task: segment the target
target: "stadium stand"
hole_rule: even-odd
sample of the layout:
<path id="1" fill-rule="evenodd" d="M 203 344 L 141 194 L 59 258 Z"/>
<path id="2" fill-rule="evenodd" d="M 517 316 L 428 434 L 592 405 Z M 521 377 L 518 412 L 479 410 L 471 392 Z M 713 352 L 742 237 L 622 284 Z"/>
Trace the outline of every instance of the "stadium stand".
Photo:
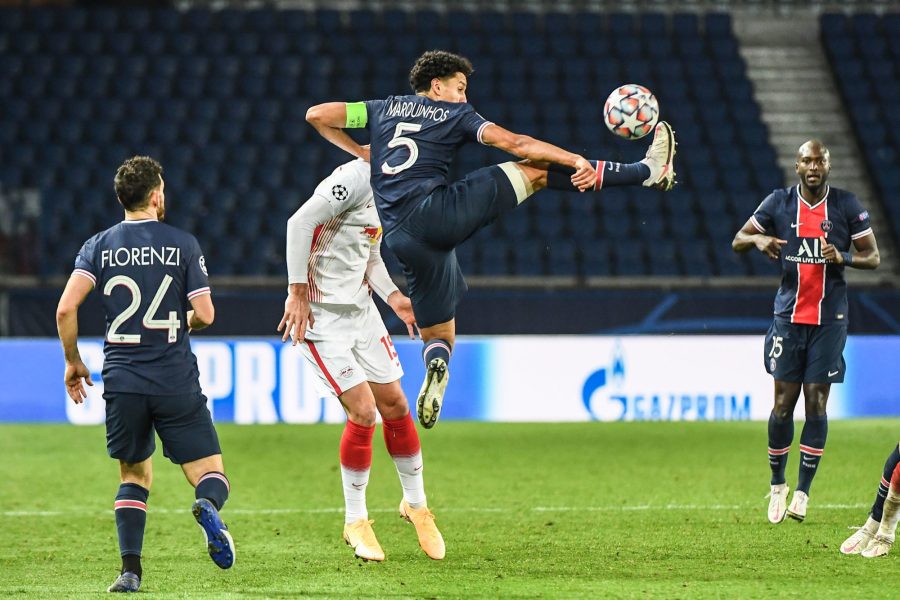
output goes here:
<path id="1" fill-rule="evenodd" d="M 882 199 L 885 212 L 894 232 L 900 232 L 900 173 L 896 168 L 900 161 L 900 142 L 894 133 L 900 129 L 900 116 L 896 109 L 900 101 L 900 13 L 891 13 L 880 16 L 870 13 L 859 13 L 851 15 L 828 13 L 821 16 L 821 38 L 845 104 L 854 108 L 848 112 L 872 179 Z"/>
<path id="2" fill-rule="evenodd" d="M 614 139 L 600 122 L 602 99 L 620 83 L 637 82 L 652 88 L 679 138 L 678 189 L 668 194 L 647 190 L 610 189 L 598 196 L 546 192 L 463 246 L 459 254 L 468 274 L 491 276 L 693 276 L 773 274 L 772 266 L 755 253 L 732 255 L 730 239 L 763 196 L 783 183 L 727 14 L 463 12 L 403 11 L 198 10 L 4 8 L 0 10 L 0 183 L 5 188 L 39 188 L 42 194 L 40 275 L 65 274 L 82 240 L 118 220 L 111 209 L 111 173 L 126 156 L 150 153 L 165 165 L 172 223 L 195 231 L 203 245 L 213 275 L 281 275 L 284 271 L 284 222 L 320 179 L 346 157 L 316 136 L 303 119 L 307 107 L 322 100 L 378 97 L 407 92 L 407 70 L 420 52 L 436 46 L 468 55 L 476 67 L 469 100 L 488 119 L 593 157 L 636 161 L 647 144 Z M 896 19 L 827 17 L 822 21 L 835 35 L 826 36 L 839 75 L 849 86 L 868 85 L 896 71 L 900 45 L 881 34 L 898 27 Z M 897 142 L 884 135 L 868 147 L 879 187 L 896 191 L 900 175 L 875 166 L 900 152 Z M 897 119 L 884 108 L 900 94 L 896 76 L 855 118 Z M 461 153 L 455 175 L 507 158 L 501 152 L 471 146 Z M 894 204 L 891 216 L 900 229 L 900 205 Z M 865 56 L 883 56 L 877 68 Z"/>

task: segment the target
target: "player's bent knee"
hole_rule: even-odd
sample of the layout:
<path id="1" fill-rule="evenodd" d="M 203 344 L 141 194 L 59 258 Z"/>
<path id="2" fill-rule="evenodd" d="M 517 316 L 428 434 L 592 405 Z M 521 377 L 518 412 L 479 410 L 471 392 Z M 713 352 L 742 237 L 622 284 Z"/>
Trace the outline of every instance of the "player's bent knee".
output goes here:
<path id="1" fill-rule="evenodd" d="M 376 404 L 374 396 L 369 384 L 365 381 L 345 391 L 339 398 L 346 411 L 349 419 L 357 424 L 368 427 L 375 424 L 376 414 Z"/>
<path id="2" fill-rule="evenodd" d="M 392 420 L 396 419 L 403 418 L 409 410 L 408 402 L 399 380 L 387 384 L 369 383 L 375 396 L 377 409 L 383 418 Z"/>
<path id="3" fill-rule="evenodd" d="M 509 161 L 498 165 L 509 180 L 515 192 L 517 203 L 520 204 L 531 195 L 535 192 L 534 186 L 532 181 L 526 174 L 523 167 L 517 163 Z"/>
<path id="4" fill-rule="evenodd" d="M 221 454 L 215 454 L 182 464 L 181 466 L 187 480 L 195 487 L 199 479 L 208 472 L 215 472 L 224 473 L 224 466 Z"/>

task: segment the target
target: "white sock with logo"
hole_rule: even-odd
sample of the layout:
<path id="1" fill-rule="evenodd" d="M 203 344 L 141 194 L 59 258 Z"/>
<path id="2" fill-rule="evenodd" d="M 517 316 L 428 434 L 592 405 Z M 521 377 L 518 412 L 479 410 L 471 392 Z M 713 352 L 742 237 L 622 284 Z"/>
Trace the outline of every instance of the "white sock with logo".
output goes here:
<path id="1" fill-rule="evenodd" d="M 424 479 L 422 475 L 423 467 L 422 453 L 420 451 L 412 456 L 391 456 L 394 462 L 398 473 L 403 491 L 403 496 L 406 501 L 411 507 L 416 509 L 427 506 L 426 497 L 424 487 Z"/>
<path id="2" fill-rule="evenodd" d="M 341 464 L 341 472 L 345 505 L 345 524 L 352 523 L 360 519 L 368 519 L 366 503 L 366 488 L 368 483 L 370 470 L 368 469 L 362 471 L 349 469 Z"/>

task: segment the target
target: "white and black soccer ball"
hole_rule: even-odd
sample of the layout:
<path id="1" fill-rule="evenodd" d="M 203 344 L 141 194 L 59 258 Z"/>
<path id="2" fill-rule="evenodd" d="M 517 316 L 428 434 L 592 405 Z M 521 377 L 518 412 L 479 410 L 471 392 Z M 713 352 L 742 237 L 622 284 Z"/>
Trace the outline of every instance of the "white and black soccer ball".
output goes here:
<path id="1" fill-rule="evenodd" d="M 614 90 L 607 99 L 604 106 L 604 123 L 611 132 L 626 139 L 633 140 L 642 138 L 653 130 L 659 118 L 659 107 L 656 97 L 646 87 L 636 84 L 625 84 Z"/>

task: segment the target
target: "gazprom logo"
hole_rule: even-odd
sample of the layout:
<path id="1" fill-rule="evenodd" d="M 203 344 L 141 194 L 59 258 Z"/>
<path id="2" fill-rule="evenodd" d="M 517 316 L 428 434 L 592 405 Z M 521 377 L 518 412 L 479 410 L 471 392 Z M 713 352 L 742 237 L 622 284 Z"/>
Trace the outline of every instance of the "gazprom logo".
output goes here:
<path id="1" fill-rule="evenodd" d="M 625 379 L 625 364 L 620 343 L 616 343 L 610 364 L 595 371 L 588 376 L 582 388 L 582 402 L 593 420 L 613 421 L 625 419 L 627 410 L 627 400 L 622 396 L 610 394 L 610 390 L 620 390 Z"/>
<path id="2" fill-rule="evenodd" d="M 670 381 L 663 377 L 629 381 L 626 376 L 626 363 L 620 342 L 616 342 L 609 364 L 589 373 L 582 387 L 582 402 L 591 419 L 599 421 L 621 421 L 748 420 L 751 416 L 752 399 L 750 394 L 743 392 L 723 391 L 699 387 L 692 383 Z M 638 362 L 637 373 L 647 372 L 646 361 L 654 358 L 641 355 L 637 357 Z M 632 364 L 632 374 L 636 370 Z"/>

